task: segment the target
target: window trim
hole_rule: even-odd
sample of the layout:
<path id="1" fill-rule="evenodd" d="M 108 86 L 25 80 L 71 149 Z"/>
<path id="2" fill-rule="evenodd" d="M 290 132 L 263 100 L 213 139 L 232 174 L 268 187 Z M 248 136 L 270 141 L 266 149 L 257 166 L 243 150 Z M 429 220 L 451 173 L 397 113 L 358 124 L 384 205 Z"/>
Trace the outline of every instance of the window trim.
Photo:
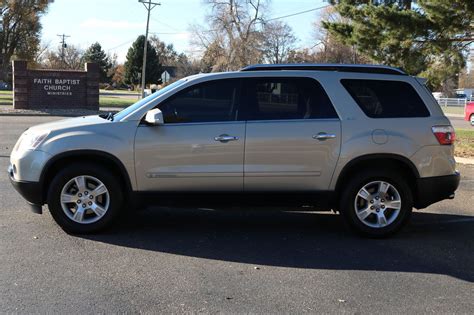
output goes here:
<path id="1" fill-rule="evenodd" d="M 367 118 L 376 120 L 385 119 L 414 119 L 427 118 L 432 116 L 431 112 L 429 107 L 427 106 L 419 92 L 411 83 L 404 80 L 385 79 L 363 78 L 341 78 L 339 82 L 344 91 L 349 95 L 357 107 Z M 363 109 L 363 105 L 359 103 L 358 99 L 353 95 L 348 88 L 344 85 L 343 81 L 374 81 L 381 82 L 379 81 L 390 82 L 395 82 L 399 83 L 406 84 L 412 88 L 421 101 L 427 113 L 427 116 L 407 116 L 385 117 L 380 117 L 368 115 Z"/>
<path id="2" fill-rule="evenodd" d="M 242 77 L 240 85 L 241 91 L 241 102 L 240 106 L 241 112 L 239 118 L 249 123 L 256 122 L 295 122 L 326 121 L 334 120 L 337 121 L 342 121 L 330 97 L 325 88 L 321 82 L 315 78 L 310 76 L 252 76 L 250 77 Z M 306 79 L 311 80 L 315 82 L 320 86 L 322 90 L 325 94 L 336 116 L 328 118 L 311 118 L 307 119 L 301 118 L 289 119 L 291 118 L 279 119 L 249 119 L 248 109 L 250 105 L 248 100 L 249 98 L 246 87 L 247 81 L 256 80 L 267 80 L 286 80 L 291 81 L 297 79 Z"/>

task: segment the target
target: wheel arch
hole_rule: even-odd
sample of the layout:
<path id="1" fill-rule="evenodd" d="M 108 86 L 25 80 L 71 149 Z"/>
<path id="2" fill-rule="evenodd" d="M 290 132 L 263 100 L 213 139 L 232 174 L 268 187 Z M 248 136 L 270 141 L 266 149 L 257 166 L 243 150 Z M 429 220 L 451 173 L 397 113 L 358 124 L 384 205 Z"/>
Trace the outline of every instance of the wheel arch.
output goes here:
<path id="1" fill-rule="evenodd" d="M 121 183 L 120 183 L 125 192 L 132 192 L 132 186 L 129 174 L 121 161 L 115 156 L 107 152 L 96 150 L 74 150 L 61 153 L 56 155 L 45 164 L 41 173 L 40 179 L 40 183 L 43 188 L 42 196 L 43 202 L 45 202 L 50 183 L 59 169 L 68 163 L 83 162 L 90 163 L 102 166 L 114 173 L 120 173 L 118 177 Z M 130 194 L 126 193 L 124 197 L 126 198 Z"/>
<path id="2" fill-rule="evenodd" d="M 381 166 L 385 168 L 389 167 L 390 168 L 399 170 L 407 176 L 409 185 L 413 190 L 413 195 L 415 199 L 417 195 L 417 180 L 420 176 L 416 166 L 407 158 L 403 156 L 395 154 L 368 154 L 355 158 L 345 165 L 341 171 L 338 177 L 335 188 L 337 198 L 339 197 L 345 185 L 350 179 L 352 175 L 369 167 L 377 166 Z"/>

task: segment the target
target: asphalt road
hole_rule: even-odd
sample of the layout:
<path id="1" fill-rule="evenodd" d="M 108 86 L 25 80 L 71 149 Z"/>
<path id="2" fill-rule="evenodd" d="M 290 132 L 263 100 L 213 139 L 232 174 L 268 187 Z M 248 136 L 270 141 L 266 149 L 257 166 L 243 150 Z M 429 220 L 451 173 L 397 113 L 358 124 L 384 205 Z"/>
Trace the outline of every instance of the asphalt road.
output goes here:
<path id="1" fill-rule="evenodd" d="M 467 121 L 466 121 L 461 117 L 456 117 L 448 116 L 454 128 L 459 129 L 469 129 L 474 130 L 474 127 L 470 125 L 471 124 Z"/>
<path id="2" fill-rule="evenodd" d="M 179 313 L 188 312 L 213 313 L 218 312 L 237 313 L 472 313 L 474 306 L 474 167 L 460 165 L 463 176 L 460 188 L 455 199 L 441 202 L 422 211 L 416 211 L 409 226 L 393 238 L 382 240 L 363 239 L 350 233 L 338 215 L 324 213 L 288 212 L 281 209 L 184 209 L 158 208 L 141 211 L 121 220 L 115 227 L 103 234 L 91 236 L 68 236 L 56 225 L 47 211 L 42 216 L 30 213 L 24 201 L 11 187 L 5 172 L 0 177 L 0 313 L 139 313 Z M 0 117 L 0 170 L 7 170 L 9 152 L 19 134 L 29 125 L 53 119 L 49 117 Z"/>

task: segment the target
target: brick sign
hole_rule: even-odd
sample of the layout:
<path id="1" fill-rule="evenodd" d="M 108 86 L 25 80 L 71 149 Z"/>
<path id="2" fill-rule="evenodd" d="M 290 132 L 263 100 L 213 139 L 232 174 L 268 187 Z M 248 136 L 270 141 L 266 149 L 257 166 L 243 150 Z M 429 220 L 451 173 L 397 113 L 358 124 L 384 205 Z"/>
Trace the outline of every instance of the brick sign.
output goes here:
<path id="1" fill-rule="evenodd" d="M 63 108 L 86 109 L 98 110 L 99 104 L 99 69 L 97 64 L 93 63 L 85 63 L 85 71 L 57 70 L 36 70 L 28 69 L 26 61 L 13 61 L 13 73 L 14 109 L 21 109 Z"/>

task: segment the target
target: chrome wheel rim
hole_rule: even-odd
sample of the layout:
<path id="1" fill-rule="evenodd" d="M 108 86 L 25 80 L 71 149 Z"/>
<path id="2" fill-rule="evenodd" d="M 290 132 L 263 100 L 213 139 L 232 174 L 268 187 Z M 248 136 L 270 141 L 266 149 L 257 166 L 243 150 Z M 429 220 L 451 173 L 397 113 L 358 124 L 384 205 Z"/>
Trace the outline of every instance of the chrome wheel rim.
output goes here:
<path id="1" fill-rule="evenodd" d="M 473 125 L 474 127 L 474 115 L 471 115 L 470 120 L 471 125 Z"/>
<path id="2" fill-rule="evenodd" d="M 399 215 L 402 203 L 400 195 L 397 189 L 389 183 L 384 181 L 374 181 L 367 184 L 360 189 L 355 197 L 354 206 L 358 219 L 364 224 L 372 228 L 382 228 L 389 225 L 395 221 Z"/>
<path id="3" fill-rule="evenodd" d="M 63 212 L 67 215 L 68 218 L 77 223 L 84 224 L 89 224 L 99 221 L 106 213 L 110 204 L 110 195 L 108 190 L 104 184 L 98 179 L 92 176 L 84 175 L 80 175 L 72 179 L 65 184 L 61 192 L 60 201 Z"/>

